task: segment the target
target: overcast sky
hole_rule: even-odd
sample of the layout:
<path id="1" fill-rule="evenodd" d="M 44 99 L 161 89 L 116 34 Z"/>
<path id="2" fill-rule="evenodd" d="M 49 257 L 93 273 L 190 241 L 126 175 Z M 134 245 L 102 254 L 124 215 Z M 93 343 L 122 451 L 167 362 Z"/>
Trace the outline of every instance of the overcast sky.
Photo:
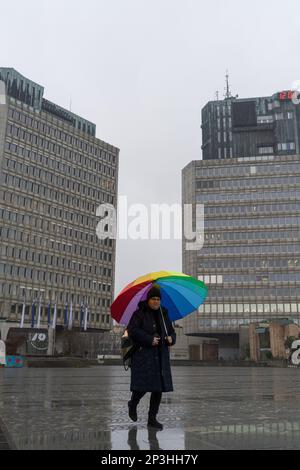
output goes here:
<path id="1" fill-rule="evenodd" d="M 130 203 L 181 203 L 181 170 L 192 160 L 201 158 L 201 108 L 214 97 L 216 90 L 223 96 L 226 69 L 229 70 L 232 93 L 244 97 L 271 95 L 277 91 L 290 88 L 293 82 L 300 79 L 299 55 L 300 5 L 299 0 L 252 0 L 248 2 L 231 0 L 17 0 L 10 2 L 0 0 L 1 36 L 0 65 L 14 68 L 27 77 L 45 86 L 45 98 L 69 109 L 72 99 L 72 111 L 97 124 L 97 137 L 120 148 L 119 195 L 127 195 Z M 142 274 L 163 269 L 181 271 L 181 241 L 120 241 L 117 246 L 116 295 L 125 284 Z"/>

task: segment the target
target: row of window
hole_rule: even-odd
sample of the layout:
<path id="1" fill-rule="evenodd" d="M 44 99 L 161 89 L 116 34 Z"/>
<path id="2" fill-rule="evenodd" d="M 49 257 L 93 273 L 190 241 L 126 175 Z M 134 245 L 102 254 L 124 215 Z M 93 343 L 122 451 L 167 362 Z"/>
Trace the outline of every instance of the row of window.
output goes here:
<path id="1" fill-rule="evenodd" d="M 64 172 L 61 176 L 52 171 L 47 171 L 34 165 L 28 165 L 17 161 L 7 157 L 4 161 L 3 168 L 13 170 L 14 175 L 16 173 L 24 174 L 37 179 L 41 182 L 54 184 L 55 186 L 59 186 L 69 192 L 74 191 L 81 193 L 85 196 L 93 197 L 94 198 L 101 193 L 96 190 L 100 188 L 105 191 L 114 192 L 115 190 L 115 182 L 103 176 L 99 177 L 85 171 L 73 168 L 77 181 L 72 178 L 66 178 Z M 21 150 L 21 147 L 17 148 Z"/>
<path id="2" fill-rule="evenodd" d="M 221 113 L 224 117 L 227 114 L 229 117 L 231 114 L 231 103 L 229 102 L 225 103 L 227 104 L 223 104 L 221 107 L 220 105 L 216 106 L 217 115 L 219 118 Z"/>
<path id="3" fill-rule="evenodd" d="M 199 312 L 203 312 L 205 314 L 239 314 L 243 315 L 249 313 L 294 313 L 300 313 L 300 303 L 280 303 L 274 302 L 270 303 L 268 302 L 266 303 L 228 303 L 224 304 L 222 303 L 214 304 L 206 303 L 199 307 Z"/>
<path id="4" fill-rule="evenodd" d="M 294 119 L 294 114 L 292 111 L 289 111 L 285 112 L 275 113 L 273 117 L 273 115 L 269 115 L 259 116 L 257 118 L 257 123 L 260 124 L 264 124 L 273 123 L 274 121 L 283 120 L 287 120 Z"/>
<path id="5" fill-rule="evenodd" d="M 68 232 L 67 228 L 49 221 L 41 217 L 36 217 L 31 214 L 26 213 L 9 211 L 4 209 L 0 209 L 0 220 L 9 222 L 20 225 L 24 225 L 41 231 L 50 235 L 54 234 L 67 236 Z M 82 239 L 90 242 L 95 243 L 96 239 L 94 234 L 89 234 L 77 230 L 77 235 L 83 235 Z M 75 214 L 74 218 L 78 218 L 77 222 L 84 224 L 84 222 L 80 220 L 80 216 Z M 75 234 L 75 230 L 71 232 Z M 73 229 L 69 229 L 69 232 Z M 85 216 L 83 216 L 83 221 Z"/>
<path id="6" fill-rule="evenodd" d="M 300 191 L 296 189 L 290 190 L 283 190 L 279 187 L 277 191 L 264 190 L 264 192 L 256 191 L 229 193 L 196 194 L 196 201 L 202 203 L 213 203 L 238 202 L 251 201 L 280 200 L 290 199 L 295 200 L 300 200 Z"/>
<path id="7" fill-rule="evenodd" d="M 111 319 L 110 314 L 95 314 L 88 311 L 88 317 L 87 324 L 89 327 L 89 323 L 104 323 L 109 324 Z M 16 313 L 21 320 L 23 304 L 11 304 L 11 313 L 14 314 Z M 42 306 L 41 311 L 41 318 L 42 328 L 45 321 L 47 324 L 48 317 L 48 310 L 47 306 Z M 31 322 L 32 310 L 32 305 L 25 305 L 25 322 Z M 64 323 L 64 309 L 57 308 L 57 323 L 59 324 Z M 80 310 L 73 310 L 73 319 L 76 323 L 80 321 Z M 38 312 L 36 310 L 35 315 L 35 321 L 37 321 L 37 316 Z M 51 314 L 51 322 L 53 319 L 53 311 Z"/>
<path id="8" fill-rule="evenodd" d="M 218 157 L 219 159 L 224 158 L 232 158 L 233 156 L 233 151 L 232 147 L 228 148 L 222 146 L 218 148 Z"/>
<path id="9" fill-rule="evenodd" d="M 34 211 L 36 215 L 39 213 L 55 219 L 58 218 L 61 220 L 63 219 L 68 223 L 68 227 L 73 221 L 77 228 L 78 224 L 74 222 L 74 216 L 73 212 L 69 211 L 64 208 L 54 206 L 52 203 L 48 204 L 44 202 L 33 197 L 24 196 L 14 191 L 4 191 L 0 189 L 0 200 L 21 208 L 30 209 Z M 78 197 L 70 197 L 70 204 L 76 208 L 76 212 L 91 213 L 96 213 L 96 204 L 91 203 L 86 199 L 82 199 Z"/>
<path id="10" fill-rule="evenodd" d="M 30 227 L 42 232 L 47 233 L 51 236 L 58 235 L 56 236 L 66 237 L 70 242 L 70 237 L 74 236 L 74 238 L 89 242 L 95 244 L 97 241 L 95 233 L 90 233 L 84 232 L 70 228 L 64 227 L 60 225 L 43 218 L 40 216 L 36 217 L 31 214 L 26 213 L 9 211 L 4 209 L 0 209 L 0 220 L 10 222 L 14 224 L 22 225 Z M 75 214 L 72 220 L 77 219 L 78 223 L 85 224 L 81 221 L 80 217 L 84 218 L 86 216 L 82 216 Z M 67 248 L 67 252 L 71 252 L 71 248 Z M 68 243 L 67 246 L 72 247 Z M 96 223 L 93 224 L 96 226 Z"/>
<path id="11" fill-rule="evenodd" d="M 107 270 L 103 272 L 103 267 L 98 264 L 85 264 L 76 260 L 68 259 L 63 257 L 27 249 L 29 247 L 24 247 L 20 248 L 3 244 L 0 248 L 1 257 L 13 258 L 15 260 L 20 260 L 32 262 L 36 265 L 46 265 L 50 267 L 62 268 L 64 270 L 78 271 L 84 273 L 88 273 L 96 275 L 107 275 Z M 111 264 L 112 257 L 111 253 L 101 252 L 103 260 Z"/>
<path id="12" fill-rule="evenodd" d="M 71 145 L 78 148 L 80 150 L 89 153 L 89 154 L 114 164 L 116 163 L 116 156 L 102 149 L 98 146 L 91 145 L 91 143 L 80 139 L 72 135 L 65 132 L 65 131 L 53 126 L 50 126 L 49 123 L 43 122 L 40 118 L 36 119 L 29 116 L 14 109 L 10 108 L 9 111 L 9 118 L 11 118 L 18 122 L 20 122 L 38 131 L 47 135 L 47 136 L 57 140 L 63 141 L 67 144 Z M 8 129 L 9 132 L 13 133 L 13 129 Z M 90 166 L 88 161 L 85 165 Z M 12 124 L 8 124 L 14 127 Z"/>
<path id="13" fill-rule="evenodd" d="M 205 283 L 210 284 L 220 284 L 233 283 L 237 284 L 242 283 L 265 283 L 276 282 L 280 283 L 289 282 L 300 282 L 300 272 L 298 273 L 279 273 L 257 274 L 244 274 L 240 273 L 236 274 L 218 275 L 211 275 L 199 276 L 198 278 Z"/>
<path id="14" fill-rule="evenodd" d="M 236 328 L 243 325 L 250 325 L 248 324 L 255 322 L 262 321 L 265 319 L 261 317 L 257 318 L 255 317 L 256 318 L 234 319 L 199 319 L 198 324 L 199 328 Z M 294 319 L 294 323 L 300 325 L 300 320 L 298 319 Z M 273 315 L 275 319 L 276 318 L 276 314 L 274 311 Z M 278 315 L 280 315 L 280 313 L 277 314 Z"/>
<path id="15" fill-rule="evenodd" d="M 48 158 L 47 168 L 52 168 L 54 171 L 45 170 L 44 167 L 39 168 L 36 164 L 30 165 L 23 161 L 18 161 L 11 158 L 11 156 L 3 161 L 3 168 L 7 168 L 11 169 L 15 172 L 28 175 L 43 181 L 50 182 L 54 184 L 59 185 L 69 190 L 77 191 L 75 184 L 76 183 L 75 178 L 81 182 L 85 182 L 89 184 L 93 184 L 94 186 L 103 188 L 104 190 L 115 191 L 115 182 L 104 177 L 102 172 L 101 176 L 97 173 L 91 173 L 74 166 L 64 165 L 66 170 L 60 170 L 62 175 L 60 176 L 55 173 L 56 169 L 54 168 L 56 161 Z M 65 178 L 66 174 L 70 175 L 70 178 Z M 23 149 L 18 147 L 18 151 Z M 11 146 L 14 144 L 8 144 Z M 20 157 L 20 152 L 18 154 Z"/>
<path id="16" fill-rule="evenodd" d="M 258 146 L 258 154 L 261 155 L 266 155 L 273 154 L 274 152 L 274 147 L 272 146 Z"/>
<path id="17" fill-rule="evenodd" d="M 0 190 L 0 201 L 6 202 L 8 205 L 12 205 L 21 209 L 25 209 L 28 213 L 29 209 L 34 212 L 36 216 L 40 215 L 42 217 L 48 217 L 52 220 L 58 220 L 62 222 L 67 222 L 67 227 L 58 224 L 56 225 L 58 232 L 70 237 L 74 237 L 92 243 L 94 242 L 94 234 L 72 228 L 72 222 L 77 229 L 79 223 L 75 221 L 75 217 L 73 212 L 39 201 L 30 197 L 23 196 L 14 192 Z M 82 210 L 83 213 L 90 212 L 95 213 L 96 209 L 96 205 L 91 204 L 83 199 L 75 198 L 71 200 L 75 208 L 76 207 L 75 202 L 78 201 L 77 212 L 85 206 L 87 211 Z M 0 209 L 0 219 L 10 221 L 14 221 L 16 218 L 16 212 L 13 210 L 9 211 L 9 210 Z M 25 214 L 29 216 L 32 214 Z"/>
<path id="18" fill-rule="evenodd" d="M 12 265 L 3 263 L 0 263 L 0 276 L 10 277 L 35 281 L 50 284 L 54 286 L 60 285 L 63 286 L 75 287 L 85 289 L 102 291 L 102 284 L 95 280 L 77 277 L 55 272 L 39 270 L 29 267 L 19 266 L 16 264 Z M 99 267 L 100 275 L 111 277 L 111 269 Z M 107 272 L 107 274 L 103 273 Z"/>
<path id="19" fill-rule="evenodd" d="M 58 191 L 49 187 L 48 185 L 39 184 L 20 177 L 11 175 L 3 172 L 1 176 L 1 181 L 3 184 L 12 186 L 23 190 L 33 194 L 39 197 L 44 197 L 49 199 L 55 202 L 59 202 L 63 204 L 71 204 L 72 196 L 67 193 L 62 191 Z M 99 191 L 97 191 L 92 188 L 85 187 L 84 185 L 77 184 L 79 193 L 84 195 L 86 192 L 95 200 L 102 202 L 108 203 L 114 205 L 114 197 Z M 87 217 L 83 216 L 78 215 L 79 219 L 83 220 L 84 217 L 87 221 Z M 79 223 L 84 223 L 85 225 L 89 222 L 82 222 L 76 221 Z"/>
<path id="20" fill-rule="evenodd" d="M 291 111 L 287 111 L 289 112 L 285 112 L 275 113 L 274 116 L 275 120 L 286 120 L 293 119 L 294 117 L 294 113 Z"/>
<path id="21" fill-rule="evenodd" d="M 245 205 L 241 205 L 219 206 L 205 206 L 205 215 L 224 214 L 240 214 L 251 213 L 258 214 L 266 212 L 269 214 L 273 212 L 292 212 L 294 211 L 299 212 L 300 210 L 299 202 L 297 203 L 281 203 L 267 204 Z"/>
<path id="22" fill-rule="evenodd" d="M 239 189 L 248 188 L 253 189 L 259 186 L 291 185 L 300 184 L 300 176 L 290 176 L 286 177 L 282 176 L 283 177 L 263 178 L 253 178 L 239 179 L 217 180 L 208 180 L 196 181 L 196 189 L 211 189 L 218 188 Z"/>
<path id="23" fill-rule="evenodd" d="M 288 217 L 276 217 L 254 218 L 256 217 L 248 218 L 238 218 L 225 219 L 213 220 L 206 218 L 204 221 L 204 225 L 207 229 L 211 228 L 215 228 L 220 229 L 225 228 L 252 227 L 256 228 L 260 227 L 284 227 L 288 225 L 294 225 L 299 227 L 300 223 L 300 216 L 294 216 Z"/>
<path id="24" fill-rule="evenodd" d="M 241 258 L 236 259 L 219 259 L 205 260 L 201 261 L 199 265 L 199 269 L 203 270 L 204 269 L 237 269 L 240 271 L 241 269 L 258 268 L 262 269 L 269 268 L 296 268 L 300 266 L 300 258 L 278 258 L 261 260 L 259 259 L 239 259 Z"/>
<path id="25" fill-rule="evenodd" d="M 249 240 L 270 239 L 286 241 L 289 239 L 295 239 L 299 240 L 299 230 L 278 230 L 274 231 L 268 230 L 262 231 L 235 232 L 231 231 L 229 232 L 209 233 L 206 232 L 204 237 L 206 241 L 212 241 L 212 242 L 224 240 L 231 240 L 242 241 Z"/>
<path id="26" fill-rule="evenodd" d="M 224 133 L 218 132 L 218 142 L 221 143 L 221 136 L 223 137 L 222 141 L 225 142 L 227 142 L 227 140 L 232 141 L 232 132 L 226 133 L 228 132 L 222 132 Z"/>
<path id="27" fill-rule="evenodd" d="M 296 146 L 294 142 L 289 142 L 287 143 L 278 143 L 277 147 L 278 149 L 278 151 L 294 151 L 296 148 Z"/>
<path id="28" fill-rule="evenodd" d="M 224 129 L 229 128 L 233 127 L 232 126 L 232 118 L 230 117 L 229 116 L 227 120 L 226 117 L 223 117 L 223 127 Z M 217 120 L 217 125 L 218 129 L 221 129 L 221 120 L 219 117 Z"/>
<path id="29" fill-rule="evenodd" d="M 103 260 L 104 255 L 102 251 L 80 245 L 65 243 L 60 240 L 53 240 L 30 232 L 26 232 L 22 230 L 17 230 L 4 227 L 5 228 L 0 227 L 0 240 L 16 241 L 23 245 L 33 245 L 35 249 L 39 247 L 44 250 L 46 249 L 62 253 L 71 253 L 81 257 L 90 258 L 94 260 Z M 105 239 L 98 242 L 105 244 L 103 245 L 112 247 L 112 240 Z"/>
<path id="30" fill-rule="evenodd" d="M 274 118 L 273 115 L 258 115 L 257 118 L 257 124 L 267 124 L 272 123 L 274 122 Z"/>
<path id="31" fill-rule="evenodd" d="M 214 298 L 215 299 L 256 299 L 267 299 L 271 298 L 275 300 L 276 299 L 286 298 L 288 299 L 299 298 L 300 292 L 300 287 L 291 286 L 281 287 L 278 286 L 274 287 L 270 287 L 269 285 L 265 285 L 261 287 L 256 286 L 242 287 L 225 288 L 212 285 L 209 288 L 207 300 Z"/>
<path id="32" fill-rule="evenodd" d="M 221 167 L 197 168 L 196 173 L 197 177 L 211 177 L 244 176 L 250 176 L 253 174 L 259 175 L 270 174 L 291 174 L 300 173 L 300 163 L 296 162 L 295 163 L 289 162 L 290 163 L 281 162 L 283 163 L 276 164 L 276 163 L 269 165 L 262 164 L 253 166 L 245 165 L 225 165 Z"/>
<path id="33" fill-rule="evenodd" d="M 61 290 L 62 291 L 49 290 L 49 286 L 46 286 L 45 289 L 25 288 L 22 286 L 16 284 L 0 281 L 0 297 L 8 298 L 22 299 L 22 301 L 29 298 L 31 303 L 34 301 L 38 303 L 41 298 L 42 303 L 46 302 L 49 303 L 49 299 L 51 299 L 52 304 L 57 303 L 58 305 L 73 301 L 74 308 L 81 305 L 82 301 L 90 307 L 99 307 L 106 311 L 110 306 L 111 302 L 111 298 L 95 297 L 90 295 L 86 295 L 85 291 L 78 293 L 72 293 Z"/>
<path id="34" fill-rule="evenodd" d="M 229 255 L 235 254 L 242 255 L 255 255 L 272 254 L 277 255 L 287 253 L 300 253 L 300 246 L 299 242 L 294 244 L 274 244 L 244 245 L 214 246 L 216 247 L 205 246 L 198 252 L 198 256 L 207 255 L 215 255 L 215 256 L 228 254 Z"/>

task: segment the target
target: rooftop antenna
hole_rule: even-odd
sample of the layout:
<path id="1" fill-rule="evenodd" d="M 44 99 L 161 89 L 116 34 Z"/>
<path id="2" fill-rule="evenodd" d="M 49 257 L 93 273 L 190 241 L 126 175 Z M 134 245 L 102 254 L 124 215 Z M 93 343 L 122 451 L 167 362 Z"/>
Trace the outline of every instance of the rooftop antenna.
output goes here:
<path id="1" fill-rule="evenodd" d="M 219 91 L 216 91 L 215 96 L 217 101 L 219 101 Z"/>
<path id="2" fill-rule="evenodd" d="M 231 94 L 229 80 L 229 74 L 227 69 L 226 71 L 226 81 L 225 96 L 224 94 L 225 99 L 227 99 L 231 98 L 232 95 Z"/>
<path id="3" fill-rule="evenodd" d="M 71 113 L 72 109 L 72 99 L 70 95 L 70 109 L 69 109 Z"/>

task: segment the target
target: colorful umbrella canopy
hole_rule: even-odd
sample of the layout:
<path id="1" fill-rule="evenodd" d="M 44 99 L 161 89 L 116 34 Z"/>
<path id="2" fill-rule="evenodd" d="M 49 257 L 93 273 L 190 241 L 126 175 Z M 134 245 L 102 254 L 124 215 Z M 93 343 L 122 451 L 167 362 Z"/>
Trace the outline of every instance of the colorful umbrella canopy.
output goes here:
<path id="1" fill-rule="evenodd" d="M 138 278 L 124 288 L 111 305 L 111 315 L 117 322 L 123 325 L 127 325 L 133 314 L 138 308 L 138 303 L 146 299 L 148 292 L 154 283 L 160 287 L 161 295 L 161 305 L 168 309 L 169 316 L 170 320 L 174 321 L 180 319 L 193 312 L 204 302 L 207 295 L 208 289 L 203 282 L 185 274 L 172 271 L 161 271 L 147 274 Z"/>

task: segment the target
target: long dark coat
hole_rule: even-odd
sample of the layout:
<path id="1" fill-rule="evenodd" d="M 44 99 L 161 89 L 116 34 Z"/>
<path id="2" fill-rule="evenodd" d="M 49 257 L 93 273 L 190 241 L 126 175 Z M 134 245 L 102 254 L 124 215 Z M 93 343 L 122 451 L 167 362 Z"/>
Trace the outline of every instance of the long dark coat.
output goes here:
<path id="1" fill-rule="evenodd" d="M 139 309 L 135 311 L 128 325 L 128 332 L 137 348 L 132 357 L 131 366 L 131 391 L 154 392 L 168 392 L 173 391 L 173 387 L 170 363 L 169 348 L 168 343 L 164 340 L 165 336 L 172 336 L 172 346 L 176 341 L 176 334 L 172 324 L 168 316 L 168 311 L 163 306 L 162 309 L 168 334 L 166 335 L 164 326 L 161 315 L 160 309 L 156 311 L 151 310 L 146 301 L 138 303 Z M 152 346 L 153 337 L 156 332 L 156 324 L 153 320 L 153 315 L 155 315 L 159 322 L 161 331 L 161 340 L 159 346 Z"/>

